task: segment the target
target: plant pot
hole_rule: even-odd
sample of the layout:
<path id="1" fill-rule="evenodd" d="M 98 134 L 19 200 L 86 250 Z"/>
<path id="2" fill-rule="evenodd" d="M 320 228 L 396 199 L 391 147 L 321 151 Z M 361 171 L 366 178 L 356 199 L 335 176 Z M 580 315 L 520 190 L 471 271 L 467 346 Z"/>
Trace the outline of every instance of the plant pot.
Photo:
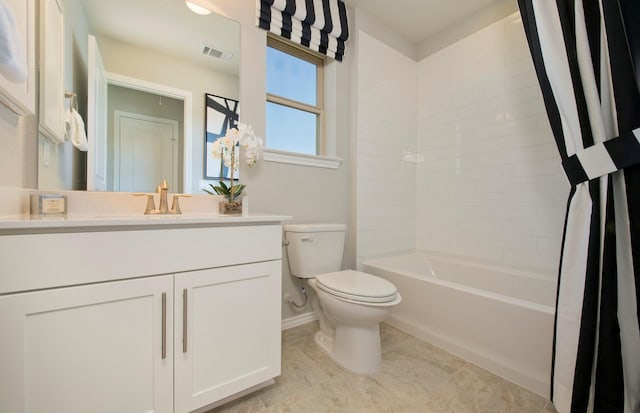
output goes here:
<path id="1" fill-rule="evenodd" d="M 242 198 L 239 198 L 232 201 L 225 198 L 219 202 L 219 215 L 242 215 Z"/>

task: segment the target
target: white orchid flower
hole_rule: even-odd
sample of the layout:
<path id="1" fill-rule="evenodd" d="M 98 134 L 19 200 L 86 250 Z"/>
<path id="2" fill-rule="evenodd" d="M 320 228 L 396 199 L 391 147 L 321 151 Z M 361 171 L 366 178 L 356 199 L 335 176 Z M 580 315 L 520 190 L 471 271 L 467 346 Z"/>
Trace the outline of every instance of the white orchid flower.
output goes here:
<path id="1" fill-rule="evenodd" d="M 221 159 L 225 166 L 234 170 L 238 170 L 239 166 L 239 157 L 237 153 L 232 156 L 232 153 L 239 144 L 244 150 L 246 163 L 250 167 L 254 166 L 261 156 L 262 150 L 264 143 L 263 139 L 257 136 L 250 125 L 238 122 L 237 127 L 227 129 L 225 136 L 217 139 L 212 145 L 212 154 L 215 159 Z"/>

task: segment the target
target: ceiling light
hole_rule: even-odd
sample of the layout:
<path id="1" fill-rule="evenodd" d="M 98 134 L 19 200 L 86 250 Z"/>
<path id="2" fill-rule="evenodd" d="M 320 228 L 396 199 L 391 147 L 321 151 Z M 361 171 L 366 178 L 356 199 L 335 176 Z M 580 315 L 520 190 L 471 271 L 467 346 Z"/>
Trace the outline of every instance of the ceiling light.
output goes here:
<path id="1" fill-rule="evenodd" d="M 192 11 L 197 14 L 203 15 L 207 15 L 211 13 L 211 11 L 201 6 L 195 4 L 189 1 L 185 1 L 186 4 L 188 8 Z"/>

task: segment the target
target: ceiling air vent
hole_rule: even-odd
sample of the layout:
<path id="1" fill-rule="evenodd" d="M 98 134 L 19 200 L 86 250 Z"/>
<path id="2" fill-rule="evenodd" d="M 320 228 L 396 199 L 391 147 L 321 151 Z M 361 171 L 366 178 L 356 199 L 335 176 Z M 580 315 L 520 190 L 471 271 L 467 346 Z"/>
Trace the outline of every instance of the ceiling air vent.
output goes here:
<path id="1" fill-rule="evenodd" d="M 216 58 L 226 62 L 230 60 L 233 56 L 233 53 L 222 50 L 209 45 L 203 44 L 202 47 L 202 54 Z"/>

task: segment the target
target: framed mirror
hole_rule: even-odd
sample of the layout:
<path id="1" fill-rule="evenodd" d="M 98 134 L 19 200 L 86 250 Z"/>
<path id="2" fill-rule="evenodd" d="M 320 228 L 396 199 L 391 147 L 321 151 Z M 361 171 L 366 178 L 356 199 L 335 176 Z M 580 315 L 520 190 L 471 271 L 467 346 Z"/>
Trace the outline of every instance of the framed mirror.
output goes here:
<path id="1" fill-rule="evenodd" d="M 88 152 L 81 152 L 69 142 L 59 144 L 39 135 L 38 185 L 40 189 L 80 189 L 137 192 L 152 192 L 162 179 L 168 180 L 171 192 L 198 193 L 203 177 L 206 139 L 205 94 L 210 93 L 238 100 L 239 80 L 240 24 L 218 14 L 198 15 L 187 8 L 184 0 L 62 0 L 65 18 L 65 41 L 64 82 L 65 90 L 77 94 L 78 112 L 86 122 L 89 141 Z M 103 63 L 102 73 L 96 68 L 98 60 Z"/>

